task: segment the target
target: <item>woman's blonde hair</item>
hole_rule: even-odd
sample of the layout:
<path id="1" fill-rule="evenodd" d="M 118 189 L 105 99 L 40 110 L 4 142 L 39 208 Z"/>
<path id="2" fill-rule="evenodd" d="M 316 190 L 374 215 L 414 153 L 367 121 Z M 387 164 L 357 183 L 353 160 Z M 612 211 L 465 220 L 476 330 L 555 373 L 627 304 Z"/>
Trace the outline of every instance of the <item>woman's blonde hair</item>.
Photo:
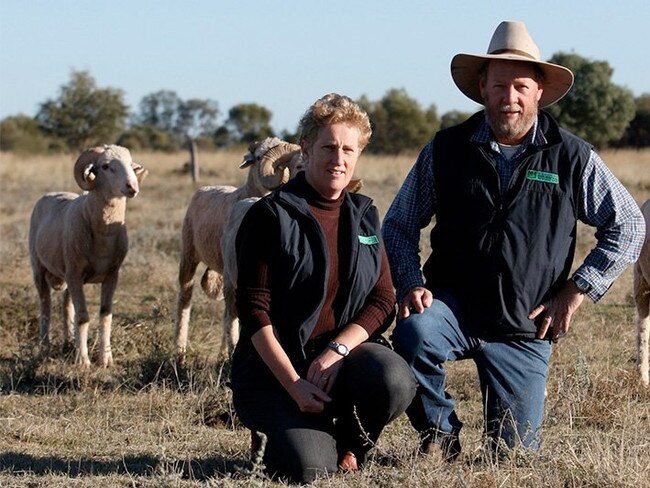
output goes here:
<path id="1" fill-rule="evenodd" d="M 329 93 L 316 101 L 312 105 L 301 118 L 299 127 L 300 135 L 300 141 L 304 141 L 310 144 L 317 139 L 320 128 L 334 124 L 341 123 L 351 124 L 359 129 L 359 143 L 360 149 L 364 149 L 370 139 L 372 132 L 369 118 L 367 114 L 358 104 L 348 97 L 334 93 Z"/>

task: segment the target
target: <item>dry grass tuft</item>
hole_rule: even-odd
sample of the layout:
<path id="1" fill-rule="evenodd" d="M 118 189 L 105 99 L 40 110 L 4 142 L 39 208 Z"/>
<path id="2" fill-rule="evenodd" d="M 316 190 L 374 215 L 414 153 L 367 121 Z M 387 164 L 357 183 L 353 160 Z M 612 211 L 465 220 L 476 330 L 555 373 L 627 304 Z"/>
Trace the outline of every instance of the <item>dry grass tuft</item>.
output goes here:
<path id="1" fill-rule="evenodd" d="M 42 192 L 58 190 L 77 191 L 72 176 L 73 157 L 24 157 L 1 153 L 0 166 L 0 486 L 105 487 L 286 486 L 266 479 L 258 467 L 249 463 L 249 435 L 234 415 L 228 386 L 229 364 L 218 360 L 221 306 L 208 300 L 198 287 L 195 291 L 187 365 L 179 370 L 172 359 L 172 339 L 181 225 L 186 206 L 196 188 L 183 168 L 187 154 L 133 154 L 150 171 L 139 196 L 128 204 L 130 246 L 115 297 L 113 341 L 115 368 L 82 370 L 73 365 L 73 351 L 61 350 L 61 327 L 55 320 L 52 349 L 47 357 L 37 347 L 38 310 L 27 253 L 27 235 L 30 209 Z M 480 434 L 482 426 L 481 403 L 474 366 L 467 362 L 450 364 L 450 390 L 458 401 L 458 411 L 466 426 L 461 435 L 464 450 L 458 463 L 435 465 L 417 455 L 417 438 L 404 415 L 388 426 L 363 472 L 319 479 L 313 487 L 373 487 L 412 486 L 474 488 L 519 487 L 585 488 L 650 486 L 650 392 L 639 385 L 635 370 L 635 345 L 631 294 L 632 274 L 628 269 L 599 304 L 585 304 L 578 313 L 569 336 L 554 347 L 542 446 L 538 456 L 517 455 L 499 462 L 486 457 Z M 356 174 L 365 180 L 363 192 L 374 198 L 383 215 L 414 161 L 414 156 L 363 156 Z M 639 203 L 650 197 L 650 151 L 611 151 L 602 156 Z M 201 155 L 202 184 L 242 184 L 246 173 L 238 169 L 244 150 Z M 580 226 L 578 259 L 586 254 L 594 242 L 592 231 Z M 85 287 L 95 325 L 99 304 L 98 286 Z M 91 325 L 91 355 L 96 352 L 96 326 Z"/>

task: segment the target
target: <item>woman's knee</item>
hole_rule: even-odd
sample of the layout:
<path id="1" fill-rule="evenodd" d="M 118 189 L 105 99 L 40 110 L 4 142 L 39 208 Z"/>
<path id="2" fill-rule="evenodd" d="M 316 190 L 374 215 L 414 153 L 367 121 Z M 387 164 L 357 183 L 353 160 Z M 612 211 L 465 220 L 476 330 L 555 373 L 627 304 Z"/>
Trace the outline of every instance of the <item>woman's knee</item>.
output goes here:
<path id="1" fill-rule="evenodd" d="M 383 380 L 386 390 L 389 394 L 390 402 L 393 406 L 392 409 L 406 410 L 415 395 L 418 385 L 414 375 L 407 362 L 399 355 L 391 351 L 392 357 L 386 363 L 386 367 L 384 370 Z"/>
<path id="2" fill-rule="evenodd" d="M 289 430 L 269 436 L 265 457 L 266 468 L 270 475 L 286 478 L 299 483 L 310 483 L 319 475 L 337 472 L 337 459 L 336 442 L 330 434 L 312 429 L 289 429 Z"/>
<path id="3" fill-rule="evenodd" d="M 386 404 L 390 410 L 404 408 L 409 404 L 415 394 L 417 383 L 411 369 L 405 360 L 394 351 L 385 346 L 373 343 L 367 343 L 360 346 L 351 354 L 350 361 L 342 374 L 341 381 L 344 391 L 351 397 L 361 400 L 369 400 L 375 405 Z"/>

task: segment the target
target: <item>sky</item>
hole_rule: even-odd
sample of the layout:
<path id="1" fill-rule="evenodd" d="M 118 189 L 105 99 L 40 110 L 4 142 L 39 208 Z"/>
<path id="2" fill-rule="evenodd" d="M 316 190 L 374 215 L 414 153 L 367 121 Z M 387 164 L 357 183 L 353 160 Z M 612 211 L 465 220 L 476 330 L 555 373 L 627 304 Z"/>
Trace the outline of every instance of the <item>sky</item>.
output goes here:
<path id="1" fill-rule="evenodd" d="M 276 132 L 294 131 L 302 114 L 315 100 L 332 91 L 357 99 L 364 94 L 372 101 L 379 101 L 391 88 L 403 89 L 425 109 L 434 103 L 440 115 L 451 110 L 474 111 L 478 106 L 459 92 L 450 77 L 449 64 L 456 53 L 485 53 L 496 26 L 505 19 L 525 22 L 545 61 L 559 51 L 575 53 L 591 60 L 607 61 L 613 70 L 612 82 L 629 89 L 635 97 L 650 92 L 650 36 L 650 0 L 547 0 L 543 2 L 486 0 L 380 0 L 366 1 L 344 0 L 256 0 L 109 0 L 0 0 L 0 119 L 17 114 L 35 116 L 41 103 L 58 97 L 61 86 L 69 82 L 72 71 L 88 71 L 100 88 L 120 88 L 131 111 L 137 113 L 140 99 L 159 90 L 172 90 L 183 100 L 194 98 L 215 100 L 220 108 L 219 125 L 226 120 L 229 108 L 241 103 L 258 103 L 273 112 L 271 123 Z"/>

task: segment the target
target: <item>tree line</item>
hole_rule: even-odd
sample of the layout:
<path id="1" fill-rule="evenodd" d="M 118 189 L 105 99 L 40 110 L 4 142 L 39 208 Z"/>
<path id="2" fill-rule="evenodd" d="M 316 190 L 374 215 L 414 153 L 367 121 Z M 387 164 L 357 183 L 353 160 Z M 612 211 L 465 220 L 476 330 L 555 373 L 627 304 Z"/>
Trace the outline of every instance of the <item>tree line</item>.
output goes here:
<path id="1" fill-rule="evenodd" d="M 71 151 L 75 152 L 105 142 L 117 143 L 133 150 L 176 151 L 187 147 L 188 141 L 193 141 L 203 150 L 216 149 L 276 136 L 295 143 L 300 135 L 286 131 L 276 135 L 270 124 L 272 113 L 267 107 L 254 103 L 241 103 L 230 108 L 222 124 L 218 123 L 221 113 L 217 102 L 209 99 L 182 99 L 172 90 L 163 90 L 143 96 L 136 112 L 130 112 L 124 100 L 124 91 L 113 88 L 99 88 L 89 72 L 72 70 L 69 82 L 60 87 L 58 95 L 41 103 L 35 118 L 24 115 L 11 116 L 0 121 L 0 150 L 35 153 Z M 575 73 L 575 86 L 562 100 L 548 108 L 563 126 L 600 148 L 608 147 L 650 147 L 650 92 L 635 98 L 631 91 L 612 82 L 613 70 L 606 61 L 591 61 L 576 54 L 559 52 L 548 61 L 568 67 Z M 403 89 L 389 89 L 380 100 L 374 101 L 363 95 L 357 102 L 368 112 L 374 131 L 367 152 L 393 154 L 420 149 L 437 130 L 462 122 L 472 114 L 455 110 L 439 115 L 435 104 L 424 108 Z"/>

